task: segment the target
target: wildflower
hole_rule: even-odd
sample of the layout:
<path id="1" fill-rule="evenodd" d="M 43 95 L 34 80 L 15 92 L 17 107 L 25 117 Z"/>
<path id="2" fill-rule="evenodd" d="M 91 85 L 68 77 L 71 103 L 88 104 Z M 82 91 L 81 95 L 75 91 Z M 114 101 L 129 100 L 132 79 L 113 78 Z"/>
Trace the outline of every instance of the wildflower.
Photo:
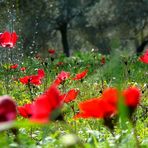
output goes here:
<path id="1" fill-rule="evenodd" d="M 55 50 L 53 49 L 49 49 L 48 51 L 51 55 L 55 54 Z"/>
<path id="2" fill-rule="evenodd" d="M 118 90 L 115 88 L 109 88 L 105 89 L 102 95 L 102 96 L 104 100 L 112 105 L 116 106 L 118 102 Z"/>
<path id="3" fill-rule="evenodd" d="M 69 90 L 66 94 L 64 94 L 61 96 L 65 103 L 68 103 L 75 100 L 79 92 L 79 90 L 73 89 Z"/>
<path id="4" fill-rule="evenodd" d="M 18 66 L 18 64 L 13 64 L 15 65 L 10 65 L 10 69 L 16 69 Z"/>
<path id="5" fill-rule="evenodd" d="M 30 83 L 29 82 L 30 77 L 28 76 L 24 76 L 26 77 L 23 77 L 19 79 L 21 83 L 26 84 Z"/>
<path id="6" fill-rule="evenodd" d="M 45 76 L 45 73 L 43 69 L 38 69 L 38 75 L 41 79 L 42 78 Z"/>
<path id="7" fill-rule="evenodd" d="M 25 71 L 26 69 L 26 67 L 21 67 L 20 69 L 21 71 Z"/>
<path id="8" fill-rule="evenodd" d="M 18 110 L 19 114 L 25 118 L 29 118 L 31 121 L 39 123 L 46 123 L 51 119 L 52 115 L 52 114 L 55 110 L 60 108 L 62 105 L 63 101 L 60 96 L 60 92 L 55 85 L 51 85 L 43 94 L 42 93 L 39 97 L 35 98 L 33 102 L 29 104 L 25 104 L 24 106 L 18 106 Z"/>
<path id="9" fill-rule="evenodd" d="M 112 117 L 113 116 L 117 113 L 117 90 L 114 88 L 109 88 L 105 90 L 100 98 L 95 98 L 88 100 L 84 101 L 79 104 L 80 112 L 77 116 L 76 114 L 76 118 L 103 118 L 103 119 Z"/>
<path id="10" fill-rule="evenodd" d="M 84 70 L 83 72 L 76 74 L 76 76 L 72 79 L 75 80 L 80 80 L 84 78 L 84 76 L 85 78 L 88 72 L 88 70 Z"/>
<path id="11" fill-rule="evenodd" d="M 39 68 L 38 73 L 37 75 L 26 76 L 19 79 L 21 83 L 25 84 L 28 85 L 26 84 L 40 85 L 42 84 L 42 79 L 43 79 L 45 75 L 44 70 L 40 69 Z"/>
<path id="12" fill-rule="evenodd" d="M 15 45 L 18 39 L 18 37 L 16 33 L 16 32 L 11 33 L 7 31 L 3 33 L 0 35 L 0 45 L 3 47 L 13 48 Z"/>
<path id="13" fill-rule="evenodd" d="M 145 54 L 139 57 L 139 61 L 144 62 L 142 63 L 148 64 L 148 48 L 145 53 L 143 53 Z"/>
<path id="14" fill-rule="evenodd" d="M 0 99 L 0 122 L 2 122 L 11 121 L 16 119 L 16 106 L 14 102 L 11 98 L 12 97 L 6 96 L 1 96 Z"/>
<path id="15" fill-rule="evenodd" d="M 32 115 L 32 104 L 26 104 L 23 106 L 18 106 L 17 109 L 19 114 L 25 118 L 30 118 Z"/>
<path id="16" fill-rule="evenodd" d="M 131 108 L 135 109 L 138 105 L 140 101 L 140 90 L 138 88 L 134 87 L 131 87 L 127 88 L 127 89 L 123 91 L 123 95 L 125 98 L 125 105 L 129 107 L 130 108 Z"/>
<path id="17" fill-rule="evenodd" d="M 51 85 L 53 86 L 50 86 L 48 90 L 37 98 L 35 100 L 32 105 L 32 111 L 33 111 L 32 113 L 31 120 L 34 121 L 42 123 L 45 123 L 49 121 L 53 111 L 61 107 L 62 103 L 62 100 L 61 99 L 59 90 L 55 87 L 57 86 Z"/>
<path id="18" fill-rule="evenodd" d="M 79 112 L 75 117 L 76 118 L 89 118 L 93 117 L 97 118 L 97 117 L 99 118 L 103 116 L 102 114 L 103 113 L 98 110 L 100 107 L 100 102 L 99 104 L 100 100 L 99 98 L 93 98 L 88 100 L 87 100 L 79 103 L 80 114 Z"/>
<path id="19" fill-rule="evenodd" d="M 70 73 L 69 72 L 61 71 L 62 72 L 58 74 L 54 82 L 55 85 L 58 85 L 64 82 L 66 82 L 64 81 L 70 77 Z"/>

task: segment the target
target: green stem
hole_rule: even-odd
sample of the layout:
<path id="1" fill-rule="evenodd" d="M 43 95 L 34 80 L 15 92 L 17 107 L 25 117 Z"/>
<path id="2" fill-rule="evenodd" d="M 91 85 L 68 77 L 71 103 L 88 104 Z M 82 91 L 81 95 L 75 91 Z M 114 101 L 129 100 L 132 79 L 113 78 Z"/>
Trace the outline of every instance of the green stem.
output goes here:
<path id="1" fill-rule="evenodd" d="M 76 125 L 77 127 L 76 122 L 74 119 L 74 129 L 76 130 L 74 130 L 76 134 L 77 129 Z M 74 103 L 71 107 L 72 110 L 75 117 L 75 112 Z"/>
<path id="2" fill-rule="evenodd" d="M 28 85 L 28 86 L 30 94 L 31 101 L 33 101 L 33 96 L 31 86 L 29 82 Z"/>

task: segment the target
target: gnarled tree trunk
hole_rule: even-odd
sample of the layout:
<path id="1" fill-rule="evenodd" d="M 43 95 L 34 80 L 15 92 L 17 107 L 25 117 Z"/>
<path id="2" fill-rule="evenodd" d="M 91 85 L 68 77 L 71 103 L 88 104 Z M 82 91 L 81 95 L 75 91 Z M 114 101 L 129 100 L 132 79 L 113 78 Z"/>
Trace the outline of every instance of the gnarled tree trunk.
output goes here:
<path id="1" fill-rule="evenodd" d="M 64 23 L 60 25 L 59 30 L 61 34 L 61 39 L 63 47 L 64 54 L 68 57 L 70 56 L 69 45 L 68 46 L 67 32 L 67 23 Z"/>

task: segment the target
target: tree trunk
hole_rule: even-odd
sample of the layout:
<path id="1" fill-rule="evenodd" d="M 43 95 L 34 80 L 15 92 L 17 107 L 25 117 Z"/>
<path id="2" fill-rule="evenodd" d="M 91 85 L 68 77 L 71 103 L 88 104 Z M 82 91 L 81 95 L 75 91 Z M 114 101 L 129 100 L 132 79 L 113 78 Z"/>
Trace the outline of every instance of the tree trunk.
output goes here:
<path id="1" fill-rule="evenodd" d="M 60 27 L 59 30 L 61 34 L 61 39 L 63 47 L 64 54 L 68 57 L 70 56 L 69 47 L 67 37 L 67 23 L 63 23 Z"/>

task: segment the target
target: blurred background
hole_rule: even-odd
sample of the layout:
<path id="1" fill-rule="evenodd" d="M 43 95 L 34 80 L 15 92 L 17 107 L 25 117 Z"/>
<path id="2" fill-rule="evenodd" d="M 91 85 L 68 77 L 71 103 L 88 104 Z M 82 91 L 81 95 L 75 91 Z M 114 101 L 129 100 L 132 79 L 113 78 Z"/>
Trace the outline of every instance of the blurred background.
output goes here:
<path id="1" fill-rule="evenodd" d="M 15 31 L 19 36 L 19 42 L 17 43 L 16 52 L 20 57 L 24 55 L 29 55 L 39 53 L 46 53 L 48 49 L 54 49 L 59 52 L 63 53 L 64 52 L 66 56 L 70 56 L 76 51 L 91 51 L 92 49 L 104 54 L 109 54 L 111 51 L 116 49 L 121 50 L 125 50 L 135 52 L 137 48 L 143 46 L 144 48 L 148 41 L 148 0 L 0 0 L 0 32 L 9 31 Z M 142 48 L 137 50 L 143 50 Z"/>

